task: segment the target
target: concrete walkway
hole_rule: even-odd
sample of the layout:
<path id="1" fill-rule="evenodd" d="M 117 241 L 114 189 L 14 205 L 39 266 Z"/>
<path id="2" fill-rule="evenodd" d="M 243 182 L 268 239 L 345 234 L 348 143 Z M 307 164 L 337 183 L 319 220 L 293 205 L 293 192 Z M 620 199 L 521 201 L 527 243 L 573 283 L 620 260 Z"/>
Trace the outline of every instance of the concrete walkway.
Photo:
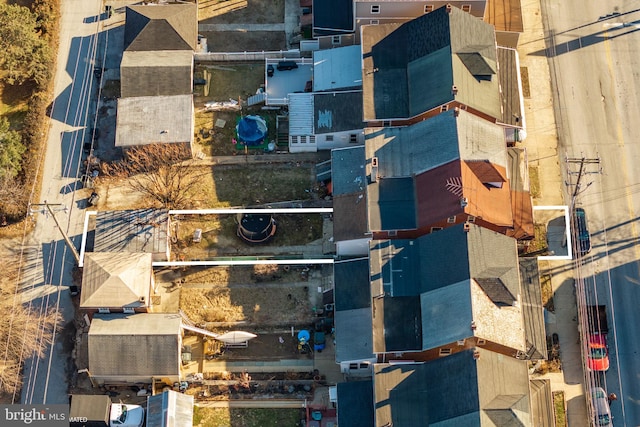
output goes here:
<path id="1" fill-rule="evenodd" d="M 538 169 L 540 196 L 534 200 L 534 205 L 565 205 L 563 194 L 564 186 L 558 150 L 558 140 L 554 114 L 552 89 L 550 83 L 549 64 L 546 57 L 533 54 L 546 48 L 539 0 L 522 0 L 522 8 L 525 33 L 521 36 L 518 49 L 521 66 L 527 68 L 529 80 L 530 98 L 525 99 L 525 113 L 528 137 L 523 145 L 527 149 L 529 165 Z M 568 426 L 582 427 L 588 425 L 589 419 L 584 391 L 581 352 L 578 332 L 576 300 L 573 283 L 573 273 L 571 261 L 545 261 L 539 263 L 540 275 L 549 274 L 551 278 L 555 311 L 548 316 L 546 327 L 547 335 L 558 334 L 560 347 L 561 372 L 544 374 L 541 378 L 550 380 L 552 391 L 564 391 L 567 407 Z"/>

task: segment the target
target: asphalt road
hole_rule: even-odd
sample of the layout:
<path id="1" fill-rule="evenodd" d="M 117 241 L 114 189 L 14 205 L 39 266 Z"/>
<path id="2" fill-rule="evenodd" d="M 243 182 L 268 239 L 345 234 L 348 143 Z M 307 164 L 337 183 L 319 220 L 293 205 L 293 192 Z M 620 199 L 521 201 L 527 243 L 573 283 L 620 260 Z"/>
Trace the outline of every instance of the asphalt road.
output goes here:
<path id="1" fill-rule="evenodd" d="M 587 213 L 593 249 L 576 271 L 579 286 L 584 286 L 584 297 L 578 304 L 607 304 L 611 368 L 606 374 L 587 372 L 591 386 L 601 386 L 609 393 L 615 393 L 619 398 L 611 403 L 614 426 L 640 426 L 640 334 L 637 329 L 640 318 L 640 255 L 639 237 L 640 187 L 640 142 L 636 134 L 640 118 L 638 100 L 640 80 L 640 1 L 595 2 L 542 0 L 548 49 L 540 54 L 548 56 L 555 92 L 554 107 L 556 111 L 560 141 L 560 160 L 586 158 L 595 162 L 585 165 L 575 200 Z M 578 162 L 568 162 L 564 169 L 566 182 L 573 183 L 565 188 L 567 205 L 571 201 L 580 166 Z"/>
<path id="2" fill-rule="evenodd" d="M 77 187 L 82 161 L 82 145 L 86 128 L 90 128 L 95 114 L 95 103 L 90 102 L 96 83 L 93 73 L 93 63 L 97 45 L 101 2 L 97 0 L 62 0 L 62 8 L 59 46 L 54 86 L 54 99 L 42 173 L 41 203 L 55 204 L 56 218 L 78 247 L 84 213 L 79 207 Z M 45 357 L 38 359 L 26 359 L 25 364 L 21 402 L 37 404 L 46 403 L 68 403 L 67 388 L 67 371 L 70 359 L 70 346 L 63 346 L 60 331 L 73 317 L 74 313 L 68 289 L 75 260 L 66 246 L 51 216 L 34 213 L 37 223 L 28 245 L 26 271 L 28 272 L 21 286 L 23 301 L 30 304 L 34 310 L 41 311 L 47 308 L 59 311 L 63 320 L 54 333 L 55 339 L 53 346 L 47 345 L 44 339 L 39 343 L 45 350 Z M 36 212 L 43 207 L 33 206 Z"/>

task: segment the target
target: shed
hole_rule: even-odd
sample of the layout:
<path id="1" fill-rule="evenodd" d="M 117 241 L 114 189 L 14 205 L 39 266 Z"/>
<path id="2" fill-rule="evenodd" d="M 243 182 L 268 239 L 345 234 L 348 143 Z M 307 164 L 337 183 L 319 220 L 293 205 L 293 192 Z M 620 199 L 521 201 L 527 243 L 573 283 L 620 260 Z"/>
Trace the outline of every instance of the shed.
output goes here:
<path id="1" fill-rule="evenodd" d="M 171 390 L 167 390 L 160 394 L 149 397 L 147 401 L 147 418 L 146 427 L 191 427 L 193 424 L 193 414 L 194 400 L 193 396 L 180 393 Z"/>

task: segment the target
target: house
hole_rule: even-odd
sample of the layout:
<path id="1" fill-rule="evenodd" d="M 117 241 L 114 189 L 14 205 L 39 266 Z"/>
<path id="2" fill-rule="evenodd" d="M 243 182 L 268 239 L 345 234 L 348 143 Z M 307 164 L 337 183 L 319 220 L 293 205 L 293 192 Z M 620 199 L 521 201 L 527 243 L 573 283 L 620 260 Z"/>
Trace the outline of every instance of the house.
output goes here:
<path id="1" fill-rule="evenodd" d="M 186 158 L 191 158 L 193 151 L 193 140 L 194 116 L 193 95 L 160 96 L 149 96 L 126 98 L 118 98 L 117 110 L 115 146 L 125 150 L 135 147 L 141 147 L 152 144 L 174 144 L 179 145 Z"/>
<path id="2" fill-rule="evenodd" d="M 337 385 L 337 409 L 338 425 L 353 427 L 370 427 L 374 425 L 373 388 L 373 382 L 369 380 L 356 381 L 339 383 Z"/>
<path id="3" fill-rule="evenodd" d="M 460 224 L 413 240 L 371 240 L 370 245 L 370 273 L 373 320 L 373 350 L 378 356 L 378 360 L 429 360 L 475 347 L 482 347 L 509 357 L 524 357 L 527 349 L 525 343 L 522 293 L 519 273 L 516 243 L 514 239 L 473 224 Z"/>
<path id="4" fill-rule="evenodd" d="M 389 24 L 362 26 L 363 88 L 364 120 L 371 126 L 400 126 L 413 124 L 451 109 L 457 108 L 468 111 L 492 122 L 497 122 L 502 116 L 495 35 L 493 27 L 480 19 L 455 7 L 448 5 L 403 24 Z"/>
<path id="5" fill-rule="evenodd" d="M 371 376 L 371 365 L 376 361 L 372 345 L 372 320 L 369 267 L 369 262 L 367 257 L 334 262 L 334 294 L 335 356 L 343 374 L 350 376 Z"/>
<path id="6" fill-rule="evenodd" d="M 487 0 L 435 1 L 395 0 L 391 1 L 369 0 L 337 0 L 321 1 L 315 0 L 313 4 L 313 36 L 319 40 L 321 48 L 325 49 L 333 46 L 359 44 L 361 28 L 366 25 L 375 25 L 391 23 L 402 23 L 419 17 L 447 4 L 450 4 L 481 19 L 484 17 Z"/>
<path id="7" fill-rule="evenodd" d="M 197 46 L 197 5 L 188 3 L 176 3 L 157 5 L 133 5 L 125 7 L 125 20 L 124 49 L 121 65 L 121 94 L 123 98 L 130 97 L 186 95 L 192 93 L 193 64 L 193 52 Z"/>
<path id="8" fill-rule="evenodd" d="M 92 320 L 88 334 L 88 368 L 93 381 L 97 384 L 150 384 L 153 379 L 170 385 L 181 380 L 181 358 L 182 340 L 181 317 L 177 314 L 164 314 L 143 313 L 139 314 L 96 314 Z"/>
<path id="9" fill-rule="evenodd" d="M 336 246 L 336 255 L 341 256 L 367 256 L 369 252 L 369 242 L 371 235 L 368 230 L 367 215 L 367 196 L 366 191 L 367 179 L 365 165 L 365 146 L 356 146 L 340 149 L 334 149 L 331 153 L 331 177 L 333 200 L 334 216 L 336 220 L 333 224 L 333 235 Z"/>
<path id="10" fill-rule="evenodd" d="M 292 93 L 288 95 L 289 101 L 289 149 L 290 153 L 303 152 L 315 152 L 319 150 L 329 150 L 363 143 L 362 100 L 362 91 L 343 91 L 328 93 Z"/>
<path id="11" fill-rule="evenodd" d="M 159 394 L 148 397 L 146 415 L 146 427 L 193 427 L 194 397 L 183 393 L 179 393 L 172 390 L 167 390 Z"/>
<path id="12" fill-rule="evenodd" d="M 444 112 L 427 120 L 405 127 L 365 128 L 368 225 L 375 238 L 411 238 L 464 222 L 473 222 L 487 228 L 518 238 L 530 238 L 533 234 L 532 207 L 527 178 L 526 158 L 519 154 L 508 156 L 502 128 L 467 111 L 455 109 Z M 518 204 L 512 201 L 517 196 Z"/>
<path id="13" fill-rule="evenodd" d="M 421 364 L 376 364 L 374 368 L 374 394 L 375 426 L 380 427 L 388 426 L 403 427 L 449 425 L 489 427 L 502 426 L 533 427 L 527 363 L 480 348 L 470 348 L 455 354 Z"/>
<path id="14" fill-rule="evenodd" d="M 95 225 L 94 252 L 151 253 L 153 261 L 168 261 L 170 257 L 170 245 L 169 241 L 170 221 L 168 210 L 162 209 L 140 209 L 138 210 L 108 211 L 99 211 L 96 215 Z"/>
<path id="15" fill-rule="evenodd" d="M 80 309 L 86 313 L 111 313 L 115 312 L 136 313 L 147 312 L 152 305 L 151 296 L 153 292 L 154 284 L 151 253 L 101 252 L 85 254 L 83 270 L 82 289 L 80 300 Z"/>

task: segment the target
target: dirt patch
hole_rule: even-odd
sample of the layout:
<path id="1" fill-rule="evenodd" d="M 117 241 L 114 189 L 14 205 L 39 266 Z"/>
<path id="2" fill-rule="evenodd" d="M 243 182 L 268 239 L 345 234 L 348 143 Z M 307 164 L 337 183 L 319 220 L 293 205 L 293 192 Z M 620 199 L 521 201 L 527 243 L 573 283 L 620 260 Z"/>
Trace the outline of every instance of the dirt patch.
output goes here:
<path id="1" fill-rule="evenodd" d="M 209 283 L 198 287 L 183 286 L 180 292 L 180 307 L 195 323 L 212 322 L 244 322 L 262 327 L 295 325 L 307 323 L 312 314 L 308 298 L 308 288 L 283 284 L 275 286 L 261 286 L 257 285 L 229 287 L 225 284 L 213 284 Z"/>
<path id="2" fill-rule="evenodd" d="M 264 24 L 275 24 L 284 22 L 284 0 L 200 0 L 198 3 L 198 18 L 201 24 L 228 24 L 241 23 Z"/>
<path id="3" fill-rule="evenodd" d="M 197 86 L 194 92 L 194 101 L 196 108 L 203 107 L 204 103 L 209 100 L 222 101 L 226 101 L 230 98 L 237 100 L 239 97 L 245 100 L 250 96 L 256 93 L 257 89 L 264 85 L 265 73 L 265 67 L 263 62 L 257 63 L 216 63 L 215 65 L 208 63 L 203 63 L 197 64 L 194 73 L 195 77 L 207 80 L 205 86 Z"/>

